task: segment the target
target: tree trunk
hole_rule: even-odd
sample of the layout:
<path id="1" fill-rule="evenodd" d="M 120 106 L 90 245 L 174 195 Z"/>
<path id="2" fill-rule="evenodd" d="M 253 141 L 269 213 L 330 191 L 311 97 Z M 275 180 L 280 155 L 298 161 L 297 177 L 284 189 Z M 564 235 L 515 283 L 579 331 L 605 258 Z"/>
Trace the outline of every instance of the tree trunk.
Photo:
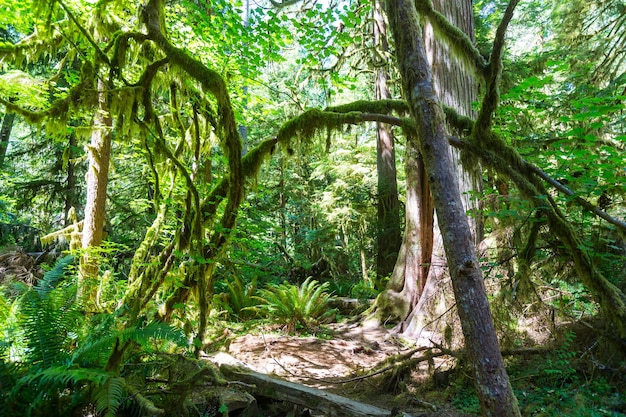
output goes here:
<path id="1" fill-rule="evenodd" d="M 82 248 L 84 253 L 80 263 L 78 286 L 78 293 L 85 303 L 88 309 L 95 307 L 95 298 L 99 268 L 98 255 L 93 249 L 101 245 L 105 220 L 106 193 L 108 182 L 108 177 L 111 146 L 111 138 L 112 119 L 108 110 L 107 97 L 107 87 L 103 81 L 98 79 L 99 103 L 93 122 L 91 140 L 88 150 L 87 192 L 84 221 L 82 233 Z"/>
<path id="2" fill-rule="evenodd" d="M 400 221 L 395 159 L 394 137 L 389 125 L 382 123 L 377 123 L 377 166 L 378 184 L 377 217 L 377 256 L 376 265 L 377 283 L 391 274 L 394 268 L 402 241 Z M 376 51 L 374 59 L 375 70 L 375 96 L 376 100 L 390 99 L 391 95 L 387 85 L 388 75 L 386 55 L 388 51 L 387 30 L 384 14 L 380 0 L 374 0 L 373 11 L 373 34 Z"/>
<path id="3" fill-rule="evenodd" d="M 64 228 L 72 224 L 72 220 L 70 218 L 69 213 L 72 208 L 77 209 L 78 201 L 78 197 L 76 187 L 76 178 L 73 159 L 74 155 L 74 149 L 77 145 L 76 135 L 72 132 L 69 136 L 68 153 L 66 165 L 67 164 L 66 170 L 67 174 L 64 207 Z"/>
<path id="4" fill-rule="evenodd" d="M 452 308 L 453 302 L 448 296 L 451 292 L 447 278 L 449 274 L 441 235 L 434 211 L 431 193 L 417 145 L 409 141 L 406 145 L 406 185 L 407 189 L 406 220 L 403 244 L 400 255 L 386 291 L 377 299 L 374 316 L 376 321 L 400 321 L 398 329 L 408 338 L 433 337 L 432 333 L 422 333 L 426 323 L 433 323 L 433 318 L 443 317 L 434 322 L 436 326 L 458 329 L 459 325 Z M 427 56 L 432 66 L 434 88 L 444 104 L 455 109 L 461 115 L 472 116 L 472 104 L 476 99 L 476 89 L 469 71 L 451 57 L 447 46 L 437 40 L 431 27 L 427 23 L 423 32 Z M 469 191 L 480 189 L 480 172 L 477 165 L 469 168 L 461 164 L 459 153 L 450 147 L 454 167 L 459 181 L 465 210 L 476 209 L 476 202 Z M 471 37 L 473 35 L 473 18 L 471 2 L 445 2 L 437 0 L 433 6 Z M 470 226 L 476 237 L 481 235 L 479 223 L 471 219 Z M 444 340 L 450 345 L 452 340 Z M 446 311 L 451 312 L 443 318 Z"/>
<path id="5" fill-rule="evenodd" d="M 405 227 L 403 240 L 396 264 L 386 289 L 377 298 L 373 309 L 372 320 L 379 323 L 401 323 L 399 330 L 402 330 L 402 325 L 410 315 L 419 299 L 428 273 L 430 254 L 428 243 L 432 241 L 432 232 L 433 210 L 428 183 L 425 179 L 423 172 L 423 162 L 415 141 L 407 141 L 405 160 L 406 189 Z M 428 223 L 430 217 L 430 227 L 419 226 Z"/>
<path id="6" fill-rule="evenodd" d="M 439 321 L 439 331 L 443 328 L 457 331 L 448 332 L 445 342 L 450 346 L 456 338 L 454 333 L 460 333 L 459 325 L 453 310 L 454 301 L 447 296 L 452 292 L 448 278 L 450 276 L 443 242 L 437 218 L 433 213 L 432 198 L 421 195 L 420 241 L 423 248 L 421 261 L 423 266 L 418 281 L 418 301 L 401 327 L 404 335 L 411 338 L 417 338 L 421 335 L 433 336 L 428 332 L 424 333 L 425 327 L 428 323 L 432 323 L 434 318 L 441 317 Z M 426 23 L 422 31 L 428 60 L 431 66 L 435 91 L 443 105 L 449 106 L 464 116 L 475 117 L 471 104 L 476 101 L 477 89 L 471 73 L 462 63 L 453 57 L 447 45 L 437 40 L 432 26 Z M 449 147 L 453 168 L 457 178 L 465 212 L 477 210 L 477 202 L 472 193 L 481 189 L 481 174 L 479 165 L 462 163 L 459 151 Z M 472 1 L 447 2 L 442 0 L 435 0 L 432 5 L 453 24 L 473 39 L 474 34 Z M 468 220 L 476 246 L 482 239 L 482 223 L 478 217 L 469 217 Z M 450 125 L 446 127 L 449 134 L 460 136 L 461 132 L 454 131 Z M 420 186 L 424 193 L 430 193 L 427 181 Z M 422 169 L 420 177 L 426 176 Z M 446 316 L 445 311 L 451 312 Z"/>
<path id="7" fill-rule="evenodd" d="M 0 170 L 3 168 L 4 162 L 8 148 L 9 140 L 15 118 L 15 113 L 6 112 L 3 119 L 2 124 L 0 128 Z"/>
<path id="8" fill-rule="evenodd" d="M 396 53 L 405 96 L 412 116 L 416 121 L 420 152 L 423 157 L 425 170 L 431 189 L 446 256 L 465 340 L 466 351 L 473 366 L 477 391 L 483 414 L 487 416 L 520 416 L 517 401 L 512 391 L 500 352 L 482 276 L 475 249 L 475 241 L 463 205 L 457 177 L 448 145 L 443 113 L 438 96 L 435 91 L 431 69 L 428 61 L 416 10 L 412 0 L 388 0 L 386 4 L 391 28 L 396 44 Z"/>

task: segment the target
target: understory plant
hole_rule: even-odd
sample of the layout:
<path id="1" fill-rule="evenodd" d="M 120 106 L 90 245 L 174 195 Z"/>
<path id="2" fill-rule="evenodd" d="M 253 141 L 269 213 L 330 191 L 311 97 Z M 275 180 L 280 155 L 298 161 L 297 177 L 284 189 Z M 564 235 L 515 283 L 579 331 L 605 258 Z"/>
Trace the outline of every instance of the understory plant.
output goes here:
<path id="1" fill-rule="evenodd" d="M 257 292 L 257 280 L 255 276 L 250 283 L 246 283 L 239 276 L 235 275 L 232 281 L 227 281 L 228 295 L 228 308 L 231 314 L 240 319 L 249 318 L 254 312 L 251 308 L 259 303 L 255 296 Z"/>
<path id="2" fill-rule="evenodd" d="M 331 317 L 336 313 L 336 309 L 328 309 L 328 302 L 331 295 L 327 290 L 330 285 L 326 282 L 321 284 L 309 277 L 299 286 L 288 283 L 270 285 L 266 288 L 261 290 L 256 298 L 261 302 L 254 309 L 272 319 L 286 326 L 286 331 L 291 333 L 298 329 L 309 330 L 322 321 Z"/>
<path id="3" fill-rule="evenodd" d="M 101 416 L 114 416 L 123 404 L 131 401 L 144 410 L 155 410 L 154 405 L 135 390 L 124 374 L 124 361 L 119 369 L 109 366 L 110 359 L 118 347 L 130 343 L 126 360 L 133 351 L 145 356 L 155 349 L 156 341 L 167 341 L 173 345 L 186 346 L 187 342 L 183 334 L 162 323 L 155 322 L 143 323 L 128 327 L 123 326 L 114 314 L 87 316 L 76 298 L 76 286 L 72 274 L 67 273 L 73 261 L 71 257 L 62 258 L 33 288 L 27 287 L 13 305 L 14 311 L 9 314 L 0 314 L 0 328 L 11 333 L 9 341 L 0 351 L 0 417 L 19 416 L 59 416 L 72 415 L 80 410 L 91 410 Z M 10 318 L 14 324 L 7 323 Z M 139 360 L 135 354 L 134 361 Z"/>

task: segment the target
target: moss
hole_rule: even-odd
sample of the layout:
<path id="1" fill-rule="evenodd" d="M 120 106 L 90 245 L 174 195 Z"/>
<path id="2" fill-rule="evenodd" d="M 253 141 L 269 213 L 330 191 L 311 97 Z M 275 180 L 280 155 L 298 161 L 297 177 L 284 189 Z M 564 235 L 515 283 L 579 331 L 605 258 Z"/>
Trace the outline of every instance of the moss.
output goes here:
<path id="1" fill-rule="evenodd" d="M 485 78 L 487 66 L 485 60 L 469 37 L 461 30 L 450 23 L 446 17 L 434 10 L 431 0 L 419 1 L 415 2 L 415 6 L 418 12 L 429 21 L 440 38 L 446 42 L 457 58 L 461 59 L 464 62 L 481 78 Z"/>
<path id="2" fill-rule="evenodd" d="M 406 101 L 402 100 L 377 100 L 373 101 L 365 100 L 359 100 L 343 105 L 330 107 L 326 108 L 325 111 L 339 113 L 360 112 L 367 113 L 390 114 L 394 112 L 401 115 L 407 115 L 409 111 Z"/>
<path id="3" fill-rule="evenodd" d="M 587 253 L 582 250 L 582 243 L 574 228 L 567 220 L 556 204 L 549 196 L 542 183 L 530 173 L 526 163 L 519 155 L 494 134 L 490 143 L 500 146 L 495 148 L 483 146 L 479 143 L 463 140 L 457 141 L 456 145 L 478 156 L 482 162 L 507 177 L 516 185 L 520 192 L 535 208 L 541 215 L 546 217 L 552 233 L 564 244 L 571 256 L 576 270 L 582 283 L 591 291 L 606 316 L 610 318 L 615 325 L 621 337 L 626 337 L 626 295 L 594 268 L 592 262 Z"/>
<path id="4" fill-rule="evenodd" d="M 454 108 L 447 106 L 442 106 L 446 117 L 446 122 L 453 128 L 463 134 L 467 135 L 471 133 L 474 127 L 474 121 L 471 117 L 464 116 L 457 112 Z"/>
<path id="5" fill-rule="evenodd" d="M 75 109 L 92 107 L 97 101 L 96 91 L 94 87 L 95 77 L 95 72 L 93 64 L 87 60 L 81 68 L 81 75 L 79 83 L 72 87 L 65 98 L 54 100 L 48 109 L 38 112 L 34 112 L 20 107 L 7 100 L 0 98 L 0 104 L 4 105 L 8 110 L 20 115 L 27 121 L 35 125 L 40 125 L 47 121 L 49 134 L 50 132 L 50 127 L 60 125 L 59 129 L 64 128 L 66 119 L 71 108 Z"/>

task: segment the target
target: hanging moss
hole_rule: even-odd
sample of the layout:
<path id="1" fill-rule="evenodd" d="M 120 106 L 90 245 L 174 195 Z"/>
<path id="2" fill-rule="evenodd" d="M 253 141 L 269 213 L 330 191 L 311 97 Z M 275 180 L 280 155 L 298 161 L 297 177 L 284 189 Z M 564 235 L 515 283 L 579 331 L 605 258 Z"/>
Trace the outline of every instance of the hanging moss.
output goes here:
<path id="1" fill-rule="evenodd" d="M 112 36 L 112 40 L 103 51 L 107 52 L 108 49 L 112 48 L 112 57 L 110 60 L 111 69 L 117 76 L 125 65 L 127 52 L 129 46 L 129 42 L 132 38 L 140 43 L 148 38 L 145 34 L 138 32 L 124 32 L 118 31 Z"/>
<path id="2" fill-rule="evenodd" d="M 554 201 L 549 196 L 542 183 L 532 175 L 526 164 L 517 153 L 509 149 L 505 152 L 501 152 L 503 148 L 490 149 L 468 140 L 457 140 L 455 144 L 480 157 L 481 162 L 507 177 L 516 185 L 523 197 L 527 199 L 547 220 L 553 234 L 564 244 L 572 258 L 575 268 L 582 283 L 589 289 L 600 306 L 602 311 L 615 325 L 621 337 L 626 337 L 626 295 L 594 268 L 591 260 L 587 253 L 581 249 L 583 245 L 573 226 L 569 223 Z M 500 138 L 492 143 L 504 144 Z M 510 159 L 513 154 L 515 159 Z"/>
<path id="3" fill-rule="evenodd" d="M 70 109 L 91 108 L 97 101 L 96 91 L 94 87 L 95 77 L 95 71 L 92 63 L 86 60 L 81 68 L 81 75 L 79 83 L 72 87 L 69 91 L 68 95 L 64 98 L 53 101 L 48 109 L 37 112 L 31 111 L 20 107 L 4 99 L 0 98 L 0 104 L 4 105 L 9 111 L 19 114 L 27 121 L 32 124 L 39 126 L 45 122 L 59 124 L 64 127 Z"/>
<path id="4" fill-rule="evenodd" d="M 446 123 L 458 131 L 463 135 L 470 135 L 474 127 L 474 121 L 471 117 L 464 116 L 457 112 L 454 108 L 447 106 L 442 106 L 444 113 L 446 117 Z"/>

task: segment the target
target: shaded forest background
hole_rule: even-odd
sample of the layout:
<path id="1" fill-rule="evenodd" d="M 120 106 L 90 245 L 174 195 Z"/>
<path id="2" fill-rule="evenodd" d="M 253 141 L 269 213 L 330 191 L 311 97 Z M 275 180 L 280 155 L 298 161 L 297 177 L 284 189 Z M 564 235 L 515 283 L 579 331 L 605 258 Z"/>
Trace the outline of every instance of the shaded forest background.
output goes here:
<path id="1" fill-rule="evenodd" d="M 158 378 L 178 358 L 170 353 L 199 353 L 219 349 L 225 330 L 242 333 L 277 322 L 286 334 L 325 334 L 325 324 L 358 315 L 329 307 L 332 298 L 377 299 L 371 308 L 357 312 L 363 321 L 378 323 L 411 340 L 449 353 L 463 348 L 463 338 L 445 260 L 418 263 L 442 271 L 440 285 L 412 289 L 393 278 L 409 276 L 397 256 L 407 245 L 414 179 L 411 164 L 419 160 L 413 121 L 405 97 L 392 34 L 380 30 L 386 17 L 380 1 L 228 1 L 196 2 L 38 1 L 28 4 L 3 0 L 0 21 L 0 279 L 3 289 L 0 299 L 2 415 L 37 415 L 54 405 L 61 415 L 91 407 L 104 415 L 135 407 L 146 413 L 168 409 L 165 397 L 145 395 L 140 375 Z M 461 150 L 456 165 L 479 173 L 472 186 L 463 191 L 501 349 L 545 348 L 535 359 L 516 354 L 506 362 L 523 415 L 623 415 L 626 325 L 626 208 L 624 27 L 626 8 L 622 1 L 583 2 L 521 1 L 507 29 L 500 23 L 516 2 L 474 1 L 471 32 L 462 38 L 425 5 L 417 8 L 424 33 L 446 44 L 451 58 L 436 63 L 443 67 L 460 60 L 475 93 L 469 111 L 444 107 L 451 145 Z M 473 398 L 471 371 L 459 371 L 445 398 L 462 411 L 479 413 L 479 401 Z M 197 369 L 191 358 L 188 372 L 179 377 L 178 395 L 189 395 L 199 375 L 217 385 L 225 382 L 217 372 Z M 424 246 L 429 237 L 408 242 Z"/>

